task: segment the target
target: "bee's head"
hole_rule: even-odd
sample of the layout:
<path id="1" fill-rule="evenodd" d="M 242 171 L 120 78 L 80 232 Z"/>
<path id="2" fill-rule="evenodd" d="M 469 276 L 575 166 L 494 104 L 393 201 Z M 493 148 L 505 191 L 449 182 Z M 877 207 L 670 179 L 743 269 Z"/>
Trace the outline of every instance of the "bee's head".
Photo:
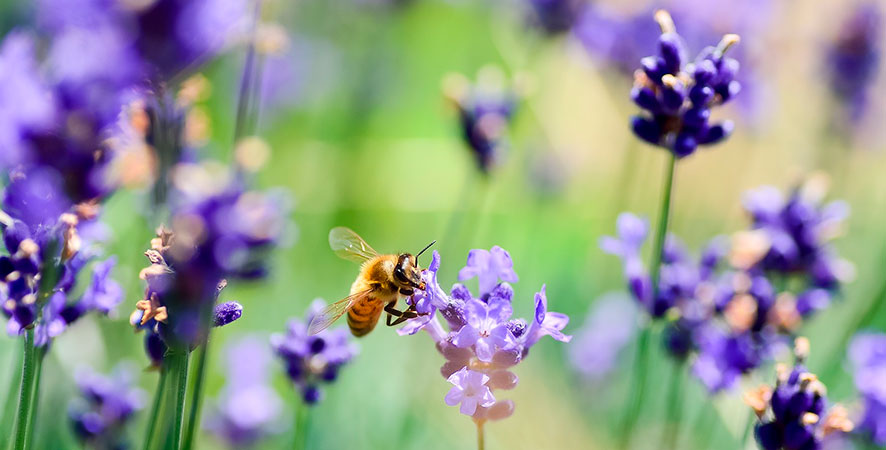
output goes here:
<path id="1" fill-rule="evenodd" d="M 394 270 L 394 279 L 401 287 L 410 288 L 416 288 L 422 290 L 426 288 L 425 284 L 422 280 L 421 274 L 421 270 L 418 266 L 416 257 L 409 253 L 399 254 L 397 265 Z"/>

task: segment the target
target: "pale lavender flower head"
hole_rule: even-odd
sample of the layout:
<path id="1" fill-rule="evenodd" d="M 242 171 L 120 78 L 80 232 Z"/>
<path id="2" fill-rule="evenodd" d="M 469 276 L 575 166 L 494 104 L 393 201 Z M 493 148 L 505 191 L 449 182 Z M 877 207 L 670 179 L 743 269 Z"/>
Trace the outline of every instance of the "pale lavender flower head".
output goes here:
<path id="1" fill-rule="evenodd" d="M 286 334 L 275 334 L 270 337 L 271 347 L 285 365 L 286 374 L 290 380 L 299 390 L 306 405 L 316 405 L 322 398 L 321 385 L 331 383 L 335 381 L 341 368 L 351 361 L 358 351 L 349 331 L 342 327 L 324 330 L 316 335 L 308 335 L 307 325 L 326 305 L 322 299 L 317 299 L 311 304 L 304 320 L 294 319 L 290 320 Z"/>
<path id="2" fill-rule="evenodd" d="M 487 384 L 491 378 L 485 374 L 462 367 L 462 369 L 450 376 L 447 381 L 454 385 L 445 397 L 445 403 L 450 406 L 460 405 L 460 413 L 470 416 L 474 415 L 478 407 L 489 407 L 495 404 L 495 398 Z"/>
<path id="3" fill-rule="evenodd" d="M 435 251 L 429 268 L 422 275 L 427 286 L 424 292 L 418 292 L 406 301 L 428 315 L 408 320 L 400 335 L 411 335 L 422 329 L 431 336 L 438 350 L 446 359 L 440 373 L 454 385 L 444 401 L 451 406 L 461 403 L 461 411 L 476 421 L 499 420 L 509 417 L 514 412 L 514 403 L 509 400 L 496 400 L 492 391 L 513 389 L 517 384 L 517 376 L 509 370 L 527 356 L 530 348 L 543 336 L 547 335 L 566 343 L 572 338 L 561 332 L 569 320 L 565 315 L 547 311 L 547 300 L 544 287 L 535 295 L 536 305 L 533 320 L 512 319 L 514 290 L 504 279 L 516 280 L 510 257 L 503 249 L 495 247 L 490 251 L 472 249 L 467 267 L 461 269 L 460 278 L 487 277 L 481 284 L 486 289 L 478 299 L 467 287 L 456 283 L 448 296 L 440 287 L 437 280 L 437 271 L 440 265 L 440 255 Z M 448 324 L 448 331 L 444 329 L 438 317 L 438 311 Z M 493 258 L 500 259 L 490 263 Z"/>
<path id="4" fill-rule="evenodd" d="M 129 445 L 126 439 L 126 427 L 133 415 L 145 406 L 145 393 L 134 385 L 134 369 L 125 363 L 116 367 L 109 377 L 87 370 L 81 370 L 76 373 L 76 380 L 82 396 L 69 405 L 69 416 L 76 435 L 82 443 L 94 448 L 125 448 Z"/>
<path id="5" fill-rule="evenodd" d="M 498 298 L 493 298 L 487 303 L 477 299 L 469 299 L 466 305 L 466 324 L 452 337 L 452 343 L 457 347 L 462 348 L 473 347 L 479 360 L 485 362 L 491 362 L 496 349 L 504 349 L 510 346 L 514 338 L 508 328 L 508 323 L 513 311 L 509 300 Z"/>
<path id="6" fill-rule="evenodd" d="M 606 293 L 593 303 L 584 324 L 576 336 L 576 343 L 568 347 L 571 364 L 581 375 L 590 380 L 601 380 L 613 370 L 619 356 L 627 345 L 633 338 L 637 331 L 638 309 L 635 303 L 627 294 L 620 292 Z"/>
<path id="7" fill-rule="evenodd" d="M 859 425 L 859 431 L 867 436 L 874 444 L 882 446 L 886 444 L 886 333 L 858 333 L 850 343 L 848 351 L 849 360 L 852 364 L 856 389 L 861 393 L 864 406 L 864 412 Z"/>
<path id="8" fill-rule="evenodd" d="M 260 440 L 278 429 L 277 424 L 283 405 L 281 400 L 270 384 L 269 379 L 269 367 L 272 357 L 267 347 L 261 340 L 253 338 L 244 338 L 230 345 L 227 352 L 227 382 L 206 421 L 205 428 L 221 439 L 232 448 L 243 448 L 252 446 Z"/>
<path id="9" fill-rule="evenodd" d="M 509 254 L 507 251 L 498 246 L 493 246 L 490 250 L 480 249 L 475 249 L 470 251 L 468 256 L 467 265 L 459 271 L 458 278 L 461 282 L 476 277 L 478 280 L 480 295 L 482 296 L 490 292 L 494 287 L 498 285 L 499 280 L 514 283 L 518 281 L 517 275 L 513 269 L 513 263 Z"/>

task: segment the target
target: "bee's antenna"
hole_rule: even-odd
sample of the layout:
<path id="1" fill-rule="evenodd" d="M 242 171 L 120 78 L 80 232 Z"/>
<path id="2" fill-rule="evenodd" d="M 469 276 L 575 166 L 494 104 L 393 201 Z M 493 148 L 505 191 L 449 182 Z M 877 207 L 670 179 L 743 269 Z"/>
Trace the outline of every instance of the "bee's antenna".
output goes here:
<path id="1" fill-rule="evenodd" d="M 419 256 L 422 254 L 437 242 L 434 240 L 426 246 L 426 247 L 416 254 L 416 264 L 417 264 Z"/>

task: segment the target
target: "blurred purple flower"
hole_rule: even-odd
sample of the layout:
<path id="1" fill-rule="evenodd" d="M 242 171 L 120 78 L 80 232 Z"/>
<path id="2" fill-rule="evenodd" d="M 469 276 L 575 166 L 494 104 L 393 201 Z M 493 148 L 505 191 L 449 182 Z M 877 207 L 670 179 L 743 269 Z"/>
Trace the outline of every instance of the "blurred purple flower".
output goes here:
<path id="1" fill-rule="evenodd" d="M 250 447 L 264 437 L 274 432 L 282 407 L 282 401 L 269 383 L 269 366 L 272 357 L 266 345 L 254 338 L 244 338 L 229 346 L 227 353 L 227 381 L 213 409 L 207 417 L 205 428 L 223 440 L 232 448 Z"/>
<path id="2" fill-rule="evenodd" d="M 86 370 L 81 370 L 76 373 L 76 379 L 82 398 L 73 401 L 69 408 L 69 416 L 77 436 L 83 443 L 95 448 L 125 448 L 129 445 L 125 438 L 127 424 L 135 413 L 144 407 L 145 393 L 134 386 L 134 370 L 128 364 L 119 364 L 109 377 Z"/>
<path id="3" fill-rule="evenodd" d="M 316 299 L 310 306 L 304 320 L 294 319 L 290 320 L 286 334 L 275 334 L 271 336 L 270 343 L 276 354 L 285 364 L 288 377 L 300 391 L 304 402 L 309 405 L 315 404 L 321 400 L 320 384 L 334 382 L 341 368 L 357 355 L 357 347 L 351 340 L 350 332 L 345 328 L 327 329 L 313 336 L 307 333 L 307 323 L 326 306 L 322 299 Z"/>
<path id="4" fill-rule="evenodd" d="M 638 309 L 629 296 L 620 292 L 614 292 L 605 294 L 593 302 L 587 317 L 581 328 L 576 335 L 574 344 L 569 347 L 569 356 L 573 367 L 586 378 L 594 380 L 600 380 L 612 371 L 619 356 L 626 346 L 633 338 L 637 331 Z"/>
<path id="5" fill-rule="evenodd" d="M 874 444 L 882 446 L 886 444 L 886 334 L 878 333 L 858 333 L 849 344 L 848 356 L 853 368 L 855 385 L 862 397 L 864 406 L 864 411 L 859 428 Z"/>
<path id="6" fill-rule="evenodd" d="M 856 5 L 841 25 L 838 33 L 826 50 L 826 64 L 830 87 L 838 99 L 842 102 L 850 121 L 857 121 L 865 112 L 870 99 L 870 89 L 876 78 L 883 49 L 883 13 L 877 2 L 863 2 Z"/>

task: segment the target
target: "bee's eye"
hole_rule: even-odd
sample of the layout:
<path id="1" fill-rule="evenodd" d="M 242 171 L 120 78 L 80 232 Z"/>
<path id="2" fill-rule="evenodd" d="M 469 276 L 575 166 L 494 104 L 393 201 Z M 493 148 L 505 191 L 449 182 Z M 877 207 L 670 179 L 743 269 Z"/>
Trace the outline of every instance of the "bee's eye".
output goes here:
<path id="1" fill-rule="evenodd" d="M 399 281 L 403 283 L 407 283 L 408 281 L 401 267 L 397 267 L 394 271 L 394 277 Z"/>

